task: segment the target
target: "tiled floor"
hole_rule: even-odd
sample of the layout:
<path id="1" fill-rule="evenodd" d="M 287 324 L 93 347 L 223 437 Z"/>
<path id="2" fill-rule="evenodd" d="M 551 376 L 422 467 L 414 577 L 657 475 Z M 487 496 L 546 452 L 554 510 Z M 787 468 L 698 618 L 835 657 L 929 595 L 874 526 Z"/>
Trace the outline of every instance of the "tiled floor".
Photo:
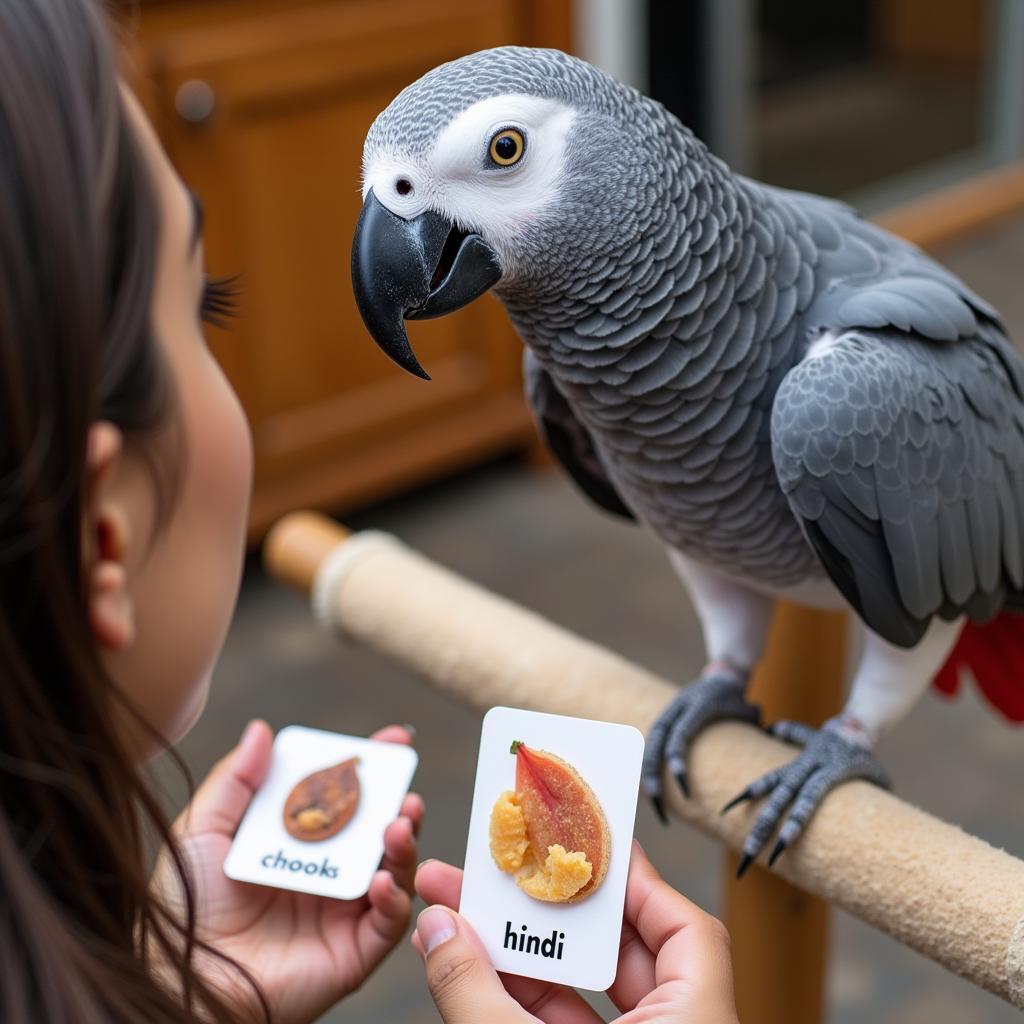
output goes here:
<path id="1" fill-rule="evenodd" d="M 688 603 L 657 545 L 640 532 L 591 510 L 558 475 L 536 473 L 509 461 L 453 480 L 348 520 L 352 526 L 389 529 L 432 558 L 586 636 L 595 638 L 668 677 L 689 681 L 702 663 L 700 638 Z M 250 716 L 265 716 L 275 728 L 294 722 L 363 734 L 391 720 L 415 723 L 422 763 L 416 785 L 427 801 L 428 815 L 421 846 L 423 854 L 460 862 L 464 847 L 479 717 L 432 692 L 406 672 L 366 652 L 345 647 L 317 629 L 302 602 L 266 579 L 254 561 L 249 568 L 234 626 L 217 675 L 209 709 L 182 747 L 198 778 L 231 744 Z M 992 842 L 1024 856 L 1024 732 L 1002 725 L 970 695 L 952 704 L 929 696 L 884 744 L 882 755 L 902 796 Z M 1007 1024 L 1018 1017 L 1009 1008 L 855 920 L 837 912 L 834 919 L 828 1019 L 833 1024 Z M 323 1019 L 331 1024 L 423 1024 L 436 1019 L 412 949 L 404 945 L 363 990 Z M 949 254 L 947 261 L 999 307 L 1024 339 L 1024 225 L 1016 224 Z M 720 853 L 715 845 L 684 826 L 660 829 L 647 807 L 640 807 L 637 832 L 655 862 L 677 887 L 711 910 L 718 908 Z"/>

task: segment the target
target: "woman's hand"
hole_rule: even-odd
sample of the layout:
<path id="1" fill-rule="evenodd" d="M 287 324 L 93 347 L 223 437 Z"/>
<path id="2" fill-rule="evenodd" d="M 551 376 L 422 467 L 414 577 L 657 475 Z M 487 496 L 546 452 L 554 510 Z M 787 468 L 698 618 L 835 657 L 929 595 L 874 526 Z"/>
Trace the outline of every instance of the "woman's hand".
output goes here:
<path id="1" fill-rule="evenodd" d="M 197 936 L 248 969 L 270 1003 L 275 1024 L 302 1024 L 314 1020 L 340 999 L 358 988 L 398 943 L 409 925 L 416 859 L 416 838 L 423 812 L 422 800 L 415 794 L 407 795 L 398 818 L 385 831 L 385 855 L 365 897 L 350 902 L 276 889 L 230 880 L 223 872 L 224 861 L 241 818 L 269 768 L 272 734 L 266 722 L 252 721 L 236 747 L 215 766 L 175 825 L 178 842 L 196 884 Z M 235 1005 L 246 1010 L 259 1005 L 249 985 L 217 960 L 199 955 L 198 965 Z M 165 850 L 160 859 L 152 882 L 159 896 L 177 910 L 182 908 L 179 884 Z M 386 742 L 411 743 L 409 731 L 392 725 L 371 737 Z"/>
<path id="2" fill-rule="evenodd" d="M 655 871 L 638 844 L 634 843 L 626 894 L 625 913 L 616 980 L 607 994 L 623 1014 L 615 1024 L 737 1024 L 728 937 L 723 925 L 672 889 Z M 464 919 L 444 907 L 457 907 L 462 883 L 461 871 L 440 862 L 430 860 L 421 866 L 416 877 L 416 890 L 431 905 L 420 915 L 412 941 L 425 960 L 428 987 L 445 1024 L 600 1024 L 602 1018 L 571 988 L 495 972 L 478 937 Z"/>

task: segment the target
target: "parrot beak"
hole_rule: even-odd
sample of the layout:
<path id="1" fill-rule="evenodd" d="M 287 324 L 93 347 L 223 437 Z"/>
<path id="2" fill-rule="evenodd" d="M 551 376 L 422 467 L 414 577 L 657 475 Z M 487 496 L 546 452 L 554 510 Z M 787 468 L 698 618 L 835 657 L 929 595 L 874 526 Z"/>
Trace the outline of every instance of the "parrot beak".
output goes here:
<path id="1" fill-rule="evenodd" d="M 354 234 L 352 253 L 352 277 L 356 303 L 368 331 L 380 347 L 399 366 L 424 380 L 430 379 L 411 349 L 403 320 L 439 317 L 463 307 L 492 287 L 502 277 L 495 252 L 478 235 L 461 231 L 443 216 L 430 210 L 408 221 L 389 211 L 370 190 L 366 198 Z"/>

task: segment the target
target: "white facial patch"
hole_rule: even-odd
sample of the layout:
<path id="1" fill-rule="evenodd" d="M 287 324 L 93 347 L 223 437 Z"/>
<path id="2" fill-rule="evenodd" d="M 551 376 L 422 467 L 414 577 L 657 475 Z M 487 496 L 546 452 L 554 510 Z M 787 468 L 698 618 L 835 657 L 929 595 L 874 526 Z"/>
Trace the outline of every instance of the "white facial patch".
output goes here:
<path id="1" fill-rule="evenodd" d="M 466 109 L 448 124 L 425 159 L 417 160 L 381 151 L 367 154 L 364 170 L 363 197 L 373 188 L 376 198 L 395 214 L 408 220 L 430 208 L 448 217 L 461 228 L 478 232 L 500 255 L 517 236 L 526 231 L 544 208 L 557 199 L 566 140 L 574 117 L 573 109 L 557 101 L 535 96 L 512 94 L 487 98 Z M 487 156 L 493 135 L 506 128 L 516 128 L 525 138 L 525 155 L 517 164 L 507 167 L 496 166 Z"/>

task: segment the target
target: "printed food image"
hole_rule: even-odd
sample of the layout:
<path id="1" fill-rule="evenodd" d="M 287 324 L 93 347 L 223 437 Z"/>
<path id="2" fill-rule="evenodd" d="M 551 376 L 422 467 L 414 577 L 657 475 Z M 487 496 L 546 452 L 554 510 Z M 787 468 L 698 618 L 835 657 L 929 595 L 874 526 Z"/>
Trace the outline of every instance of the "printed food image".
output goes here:
<path id="1" fill-rule="evenodd" d="M 351 820 L 357 810 L 360 798 L 360 785 L 356 767 L 360 759 L 353 757 L 336 765 L 320 770 L 304 778 L 293 788 L 286 801 L 283 814 L 284 826 L 293 838 L 308 842 L 317 842 L 334 836 Z"/>
<path id="2" fill-rule="evenodd" d="M 543 902 L 574 903 L 592 894 L 601 884 L 607 872 L 612 841 L 605 815 L 593 791 L 572 765 L 550 752 L 537 750 L 515 740 L 509 751 L 516 755 L 515 791 L 502 792 L 492 810 L 490 822 L 490 852 L 499 870 L 514 875 L 517 885 L 528 895 Z"/>

